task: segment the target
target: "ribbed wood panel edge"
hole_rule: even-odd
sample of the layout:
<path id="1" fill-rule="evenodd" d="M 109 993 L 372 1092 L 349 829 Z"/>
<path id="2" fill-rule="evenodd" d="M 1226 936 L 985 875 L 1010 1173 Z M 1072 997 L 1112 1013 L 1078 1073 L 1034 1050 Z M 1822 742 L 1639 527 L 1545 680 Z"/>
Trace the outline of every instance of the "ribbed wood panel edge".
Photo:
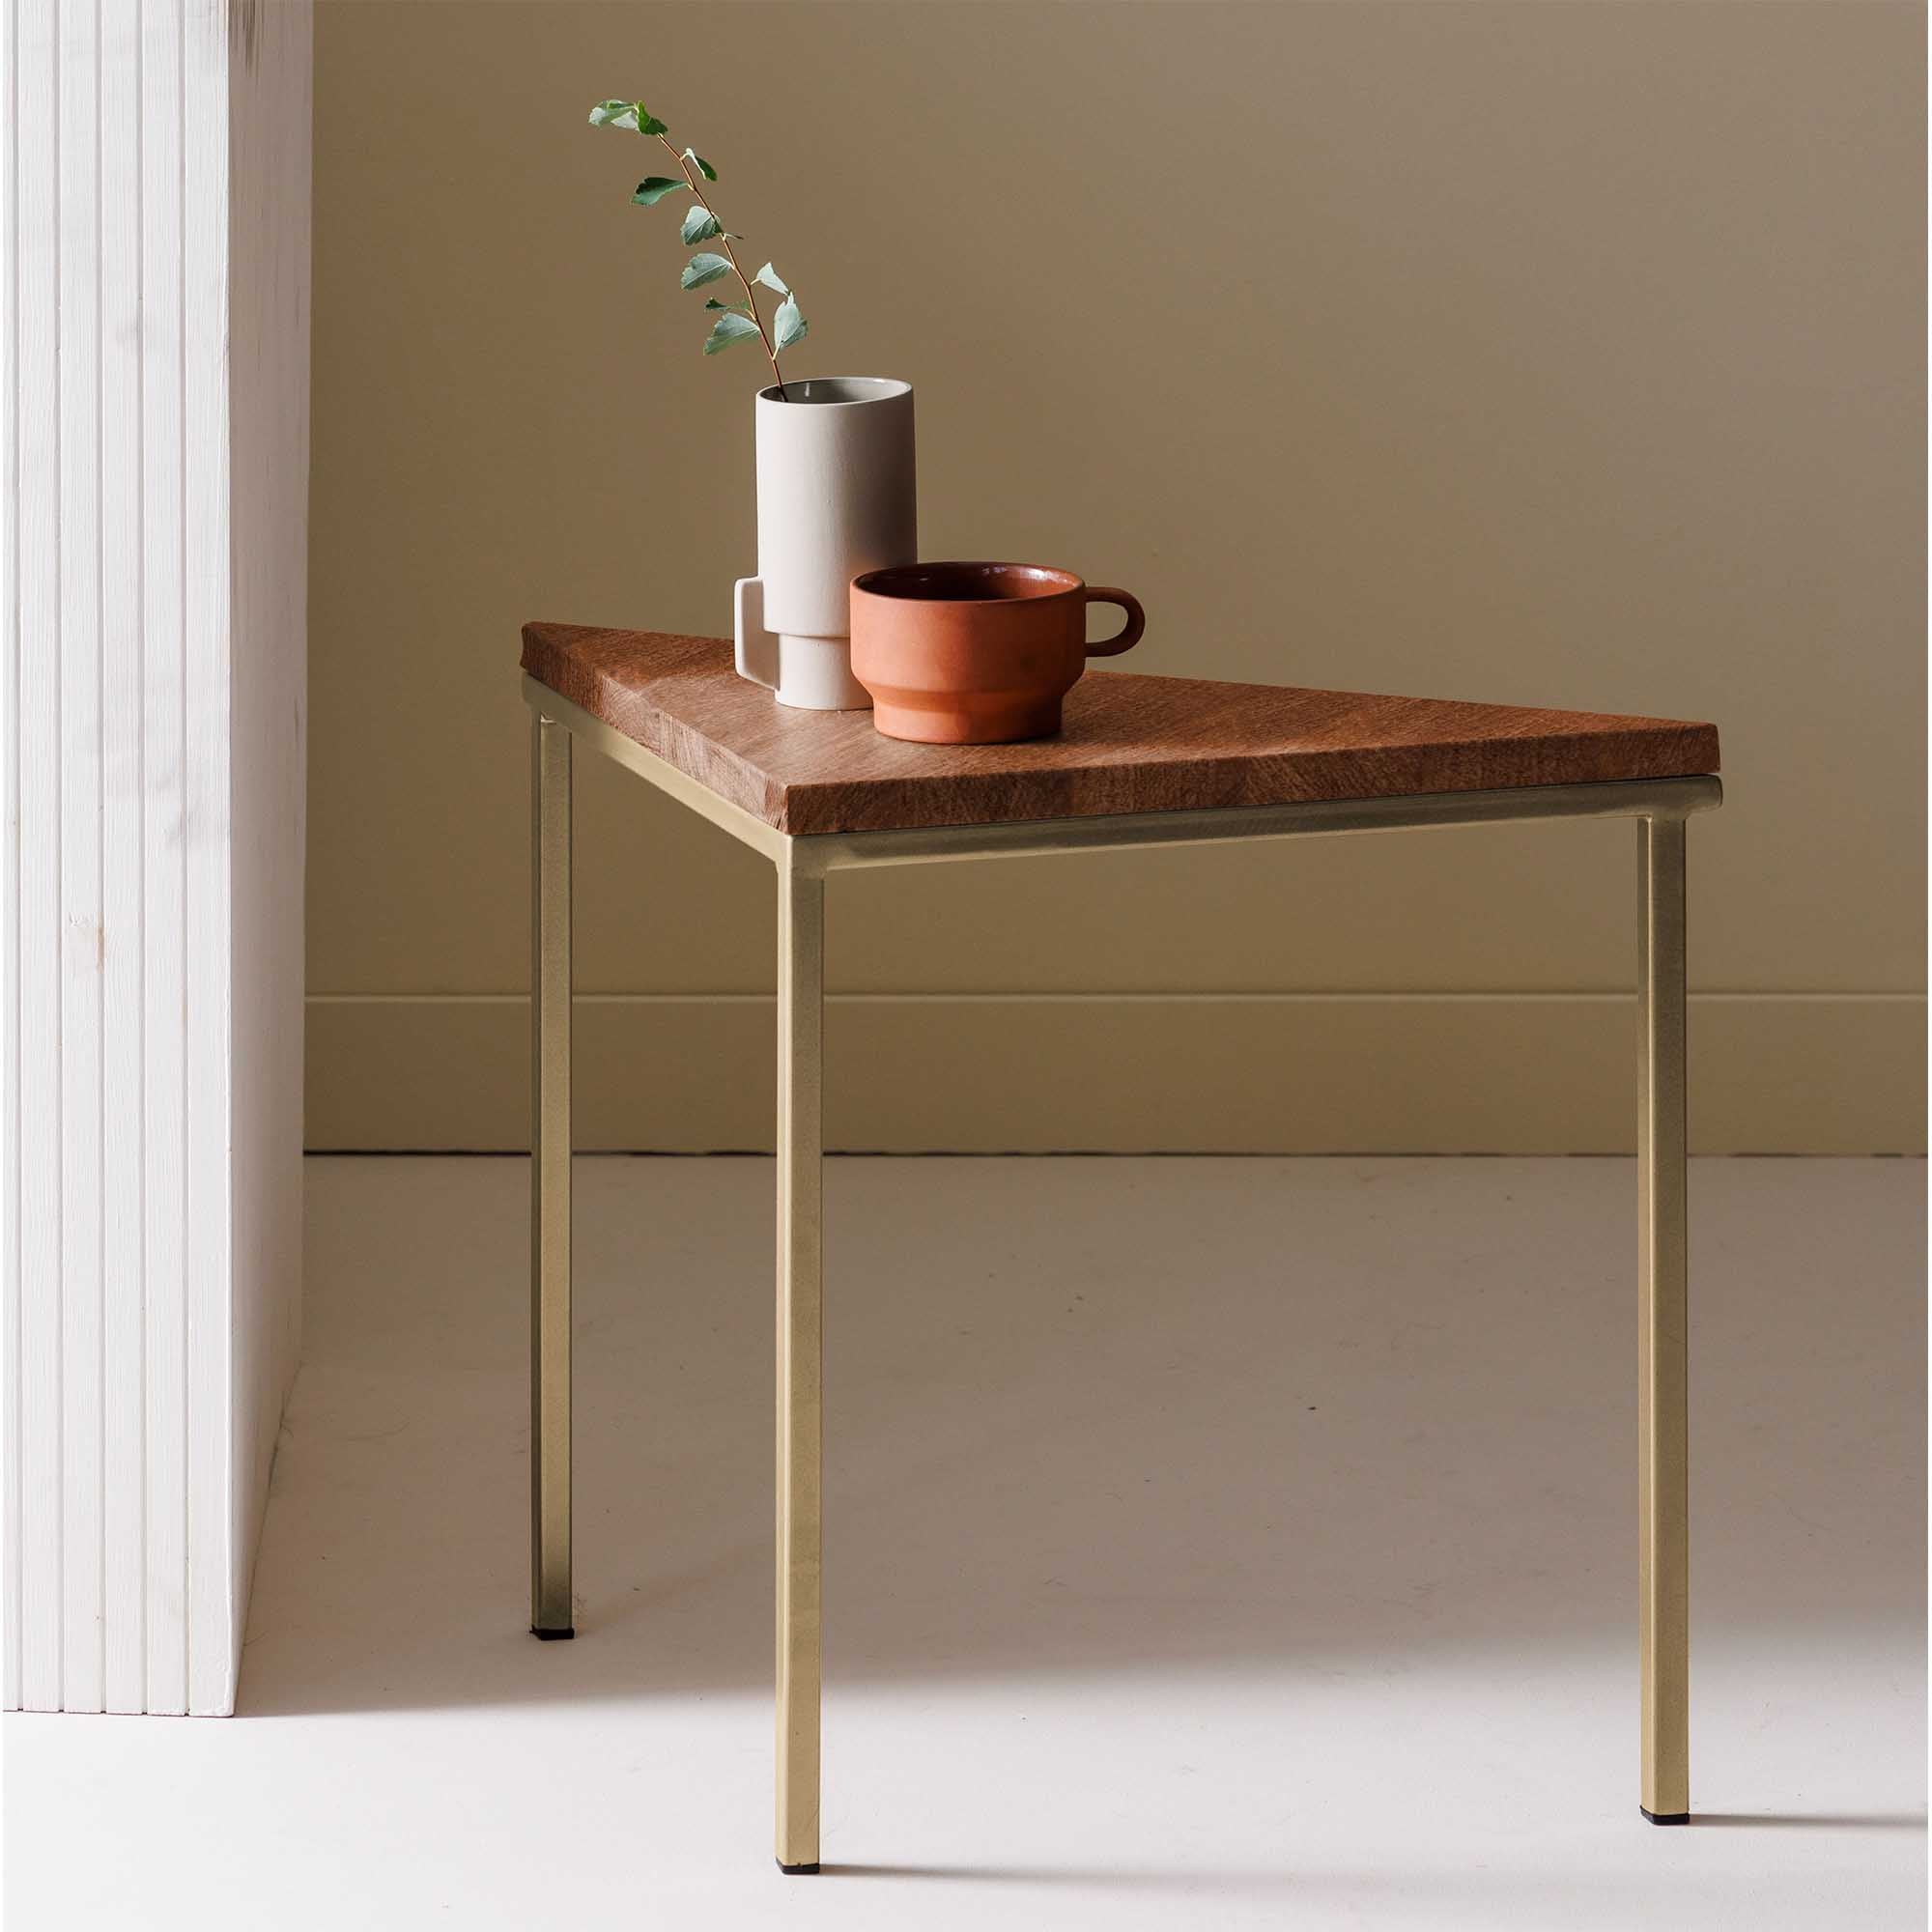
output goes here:
<path id="1" fill-rule="evenodd" d="M 834 996 L 827 1014 L 827 1148 L 899 1152 L 1609 1153 L 1634 1146 L 1634 1001 L 1614 995 L 1283 995 L 1222 997 Z M 1703 1153 L 1916 1153 L 1924 1151 L 1925 1010 L 1918 995 L 1692 995 L 1691 1147 Z M 309 1150 L 517 1151 L 526 1148 L 527 1007 L 524 998 L 311 998 L 307 1006 Z M 768 998 L 613 996 L 580 1000 L 576 1030 L 577 1143 L 581 1150 L 689 1152 L 770 1150 L 774 1097 L 774 1009 Z"/>
<path id="2" fill-rule="evenodd" d="M 306 298 L 309 7 L 294 0 L 16 0 L 5 35 L 7 277 L 6 867 L 5 1014 L 4 1492 L 0 1492 L 0 1704 L 38 1710 L 220 1714 L 233 1708 L 253 1537 L 293 1343 L 299 1231 L 298 1060 L 301 871 L 299 781 L 303 556 L 286 538 L 305 500 L 306 336 L 282 325 Z"/>

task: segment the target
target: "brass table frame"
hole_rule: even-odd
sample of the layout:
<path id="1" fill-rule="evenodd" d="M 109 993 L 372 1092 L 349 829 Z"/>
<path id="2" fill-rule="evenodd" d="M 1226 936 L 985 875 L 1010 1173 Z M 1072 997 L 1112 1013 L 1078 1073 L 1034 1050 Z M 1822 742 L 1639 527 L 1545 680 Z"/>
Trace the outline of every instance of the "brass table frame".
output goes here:
<path id="1" fill-rule="evenodd" d="M 605 753 L 774 862 L 778 880 L 777 1605 L 777 1860 L 788 1873 L 818 1870 L 821 1648 L 821 1131 L 824 881 L 835 870 L 943 861 L 1562 818 L 1634 817 L 1638 835 L 1638 1394 L 1640 1807 L 1655 1824 L 1688 1819 L 1688 1429 L 1686 1108 L 1686 819 L 1721 803 L 1720 781 L 1709 776 L 837 835 L 789 837 L 755 818 L 526 675 L 523 693 L 532 715 L 532 1630 L 543 1638 L 574 1635 L 571 1575 L 571 1288 L 572 743 Z"/>

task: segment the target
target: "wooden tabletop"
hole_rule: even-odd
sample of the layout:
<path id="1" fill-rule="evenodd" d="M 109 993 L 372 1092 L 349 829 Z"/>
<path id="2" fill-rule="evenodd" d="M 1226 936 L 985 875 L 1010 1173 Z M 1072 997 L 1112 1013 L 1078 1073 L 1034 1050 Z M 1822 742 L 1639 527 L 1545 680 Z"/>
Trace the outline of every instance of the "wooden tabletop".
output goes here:
<path id="1" fill-rule="evenodd" d="M 768 825 L 797 836 L 1701 775 L 1719 771 L 1718 732 L 1711 724 L 1091 670 L 1067 696 L 1063 733 L 1051 739 L 1001 746 L 933 747 L 888 739 L 873 729 L 870 712 L 820 713 L 780 706 L 767 690 L 737 677 L 727 639 L 534 622 L 524 627 L 523 668 L 533 678 Z"/>

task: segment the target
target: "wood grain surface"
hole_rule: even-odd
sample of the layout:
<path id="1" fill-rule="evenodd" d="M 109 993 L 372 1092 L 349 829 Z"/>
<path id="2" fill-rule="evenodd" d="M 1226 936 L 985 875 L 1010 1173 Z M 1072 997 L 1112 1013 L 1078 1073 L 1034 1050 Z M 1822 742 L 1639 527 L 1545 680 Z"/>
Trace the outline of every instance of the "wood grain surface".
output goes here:
<path id="1" fill-rule="evenodd" d="M 815 713 L 780 706 L 767 690 L 737 677 L 726 639 L 533 622 L 524 628 L 523 668 L 533 678 L 771 826 L 795 836 L 1686 776 L 1719 770 L 1718 732 L 1711 724 L 1091 670 L 1066 697 L 1065 729 L 1052 739 L 1002 746 L 932 747 L 888 739 L 874 730 L 869 712 Z"/>

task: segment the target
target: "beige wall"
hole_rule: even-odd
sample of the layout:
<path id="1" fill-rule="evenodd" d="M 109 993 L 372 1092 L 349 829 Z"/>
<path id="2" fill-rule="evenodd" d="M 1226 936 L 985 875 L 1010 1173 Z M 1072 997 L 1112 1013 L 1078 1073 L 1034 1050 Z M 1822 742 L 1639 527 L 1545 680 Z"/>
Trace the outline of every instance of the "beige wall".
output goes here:
<path id="1" fill-rule="evenodd" d="M 1132 668 L 1718 719 L 1731 802 L 1692 830 L 1699 1143 L 1725 1148 L 1909 1147 L 1922 1132 L 1921 17 L 1911 4 L 721 5 L 328 4 L 317 19 L 309 974 L 312 1145 L 517 1145 L 525 1072 L 526 752 L 515 632 L 527 615 L 720 633 L 753 551 L 750 353 L 706 361 L 669 211 L 628 207 L 643 145 L 583 124 L 592 99 L 638 92 L 720 167 L 719 208 L 795 281 L 813 328 L 798 372 L 899 374 L 918 384 L 925 553 L 1054 560 L 1138 590 L 1151 620 Z M 1626 1140 L 1633 855 L 1626 826 L 1559 826 L 853 875 L 834 885 L 832 962 L 835 1138 L 867 1146 L 1612 1147 Z M 594 762 L 580 776 L 580 973 L 584 1108 L 593 1145 L 753 1145 L 763 1129 L 774 924 L 767 868 L 633 781 Z"/>

